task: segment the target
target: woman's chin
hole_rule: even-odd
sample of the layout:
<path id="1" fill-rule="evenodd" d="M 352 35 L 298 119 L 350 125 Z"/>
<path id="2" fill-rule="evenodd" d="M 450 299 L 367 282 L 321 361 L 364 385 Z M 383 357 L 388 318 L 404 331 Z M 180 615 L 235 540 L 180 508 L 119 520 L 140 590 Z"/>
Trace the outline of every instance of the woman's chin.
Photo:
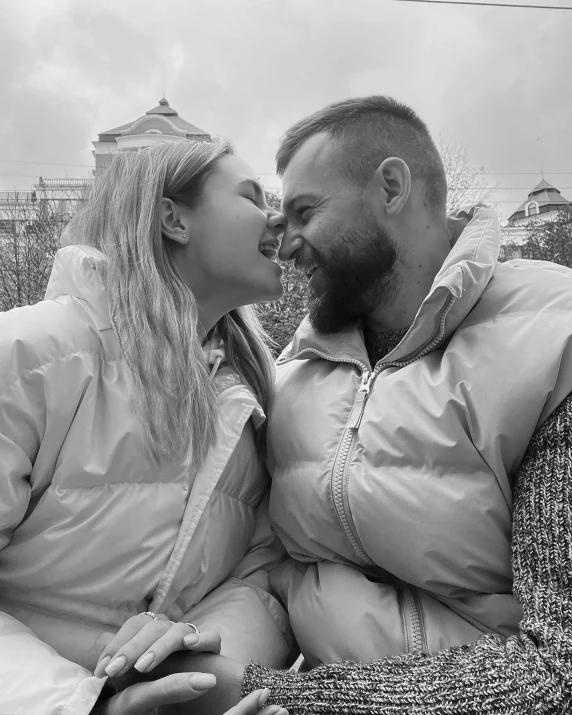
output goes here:
<path id="1" fill-rule="evenodd" d="M 269 291 L 265 293 L 260 295 L 257 299 L 251 302 L 258 304 L 263 303 L 270 303 L 278 301 L 282 298 L 284 292 L 281 283 L 280 286 L 272 291 Z"/>
<path id="2" fill-rule="evenodd" d="M 251 288 L 260 288 L 256 292 L 257 294 L 250 303 L 257 303 L 274 302 L 279 300 L 283 297 L 284 289 L 281 280 L 282 270 L 278 264 L 275 264 L 279 270 L 270 276 L 265 276 L 266 280 L 259 282 L 255 287 L 254 280 Z"/>
<path id="3" fill-rule="evenodd" d="M 252 305 L 253 304 L 270 303 L 278 301 L 282 298 L 284 292 L 281 283 L 277 284 L 279 285 L 273 287 L 269 287 L 264 291 L 260 291 L 257 296 L 250 301 Z"/>

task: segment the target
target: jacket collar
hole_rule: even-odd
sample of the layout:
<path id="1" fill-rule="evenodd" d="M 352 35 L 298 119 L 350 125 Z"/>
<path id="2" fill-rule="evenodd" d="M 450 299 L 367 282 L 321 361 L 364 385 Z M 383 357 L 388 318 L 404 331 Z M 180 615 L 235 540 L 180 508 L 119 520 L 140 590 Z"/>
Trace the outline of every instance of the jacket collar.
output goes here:
<path id="1" fill-rule="evenodd" d="M 96 326 L 99 331 L 112 329 L 107 293 L 105 285 L 106 259 L 105 254 L 91 246 L 81 245 L 74 245 L 60 249 L 56 254 L 45 296 L 46 299 L 53 300 L 63 296 L 71 295 L 83 301 Z M 216 333 L 204 347 L 205 359 L 209 368 L 210 379 L 214 380 L 219 368 L 225 362 L 225 352 L 223 340 Z M 227 374 L 226 382 L 220 383 L 227 387 L 230 379 Z M 234 384 L 240 384 L 238 377 L 234 376 Z"/>
<path id="2" fill-rule="evenodd" d="M 451 250 L 436 277 L 428 295 L 422 304 L 408 332 L 398 346 L 385 358 L 383 362 L 405 362 L 418 356 L 421 351 L 430 347 L 435 339 L 440 338 L 433 347 L 449 338 L 472 309 L 481 296 L 491 278 L 497 262 L 500 243 L 500 225 L 492 209 L 482 204 L 462 209 L 448 216 Z M 325 335 L 315 332 L 306 316 L 297 331 L 292 342 L 278 359 L 277 365 L 299 358 L 308 359 L 323 357 L 328 359 L 361 363 L 366 366 L 370 365 L 363 341 L 363 335 L 359 324 L 333 335 Z"/>
<path id="3" fill-rule="evenodd" d="M 91 246 L 81 245 L 73 245 L 61 249 L 57 252 L 45 295 L 46 299 L 53 300 L 59 297 L 69 295 L 76 297 L 84 302 L 98 330 L 112 329 L 107 294 L 105 286 L 106 257 L 102 252 Z"/>

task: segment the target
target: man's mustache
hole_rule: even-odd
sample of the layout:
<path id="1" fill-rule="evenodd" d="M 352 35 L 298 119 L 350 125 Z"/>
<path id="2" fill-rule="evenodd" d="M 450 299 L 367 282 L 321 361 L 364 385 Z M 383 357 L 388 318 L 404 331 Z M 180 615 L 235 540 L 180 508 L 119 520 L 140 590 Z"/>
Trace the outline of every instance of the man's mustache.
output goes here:
<path id="1" fill-rule="evenodd" d="M 311 266 L 317 266 L 322 268 L 323 264 L 314 250 L 311 250 L 297 256 L 294 261 L 294 266 L 296 270 L 301 271 L 305 271 L 305 269 Z"/>

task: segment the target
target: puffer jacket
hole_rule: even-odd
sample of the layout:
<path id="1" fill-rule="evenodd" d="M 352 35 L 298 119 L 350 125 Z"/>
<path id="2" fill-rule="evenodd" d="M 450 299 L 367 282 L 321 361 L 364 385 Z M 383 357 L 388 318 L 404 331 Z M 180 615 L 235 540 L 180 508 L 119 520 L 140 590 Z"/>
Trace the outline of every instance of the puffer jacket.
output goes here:
<path id="1" fill-rule="evenodd" d="M 283 666 L 289 649 L 286 613 L 269 591 L 267 572 L 284 558 L 268 527 L 268 475 L 255 449 L 253 424 L 265 418 L 251 392 L 225 367 L 215 376 L 221 415 L 217 445 L 209 452 L 204 467 L 194 477 L 178 463 L 157 470 L 145 459 L 143 431 L 130 406 L 128 372 L 111 325 L 103 279 L 105 256 L 91 247 L 73 246 L 58 251 L 44 302 L 0 314 L 0 713 L 39 715 L 89 713 L 105 681 L 91 675 L 99 654 L 109 639 L 129 617 L 146 610 L 164 613 L 172 620 L 192 621 L 204 629 L 215 628 L 222 634 L 223 654 L 243 661 L 262 660 L 275 667 Z"/>
<path id="2" fill-rule="evenodd" d="M 466 223 L 402 342 L 374 367 L 370 364 L 359 327 L 329 336 L 316 334 L 306 319 L 277 363 L 276 397 L 268 434 L 270 471 L 273 478 L 270 511 L 274 527 L 293 558 L 278 568 L 270 580 L 288 606 L 291 624 L 306 660 L 313 666 L 341 659 L 365 660 L 414 651 L 435 652 L 454 644 L 474 642 L 484 633 L 513 634 L 522 612 L 512 593 L 511 544 L 513 479 L 533 434 L 572 390 L 572 270 L 549 263 L 526 261 L 497 262 L 501 230 L 492 209 L 479 206 L 452 219 L 452 224 Z"/>

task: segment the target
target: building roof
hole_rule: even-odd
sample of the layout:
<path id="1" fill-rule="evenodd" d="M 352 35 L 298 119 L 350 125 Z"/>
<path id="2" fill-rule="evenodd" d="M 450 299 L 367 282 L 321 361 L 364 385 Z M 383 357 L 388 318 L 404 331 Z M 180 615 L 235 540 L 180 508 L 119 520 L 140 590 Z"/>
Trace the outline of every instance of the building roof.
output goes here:
<path id="1" fill-rule="evenodd" d="M 147 111 L 142 117 L 99 134 L 99 142 L 114 142 L 118 136 L 125 136 L 134 134 L 155 133 L 161 133 L 169 135 L 177 135 L 210 138 L 208 133 L 180 117 L 175 109 L 170 106 L 166 98 L 162 98 L 157 106 Z"/>
<path id="2" fill-rule="evenodd" d="M 509 218 L 508 221 L 518 218 L 517 214 L 525 211 L 528 204 L 532 201 L 537 203 L 539 207 L 550 205 L 566 205 L 570 203 L 567 199 L 562 196 L 560 191 L 545 180 L 543 178 L 540 183 L 533 189 L 529 193 L 527 198 Z"/>

